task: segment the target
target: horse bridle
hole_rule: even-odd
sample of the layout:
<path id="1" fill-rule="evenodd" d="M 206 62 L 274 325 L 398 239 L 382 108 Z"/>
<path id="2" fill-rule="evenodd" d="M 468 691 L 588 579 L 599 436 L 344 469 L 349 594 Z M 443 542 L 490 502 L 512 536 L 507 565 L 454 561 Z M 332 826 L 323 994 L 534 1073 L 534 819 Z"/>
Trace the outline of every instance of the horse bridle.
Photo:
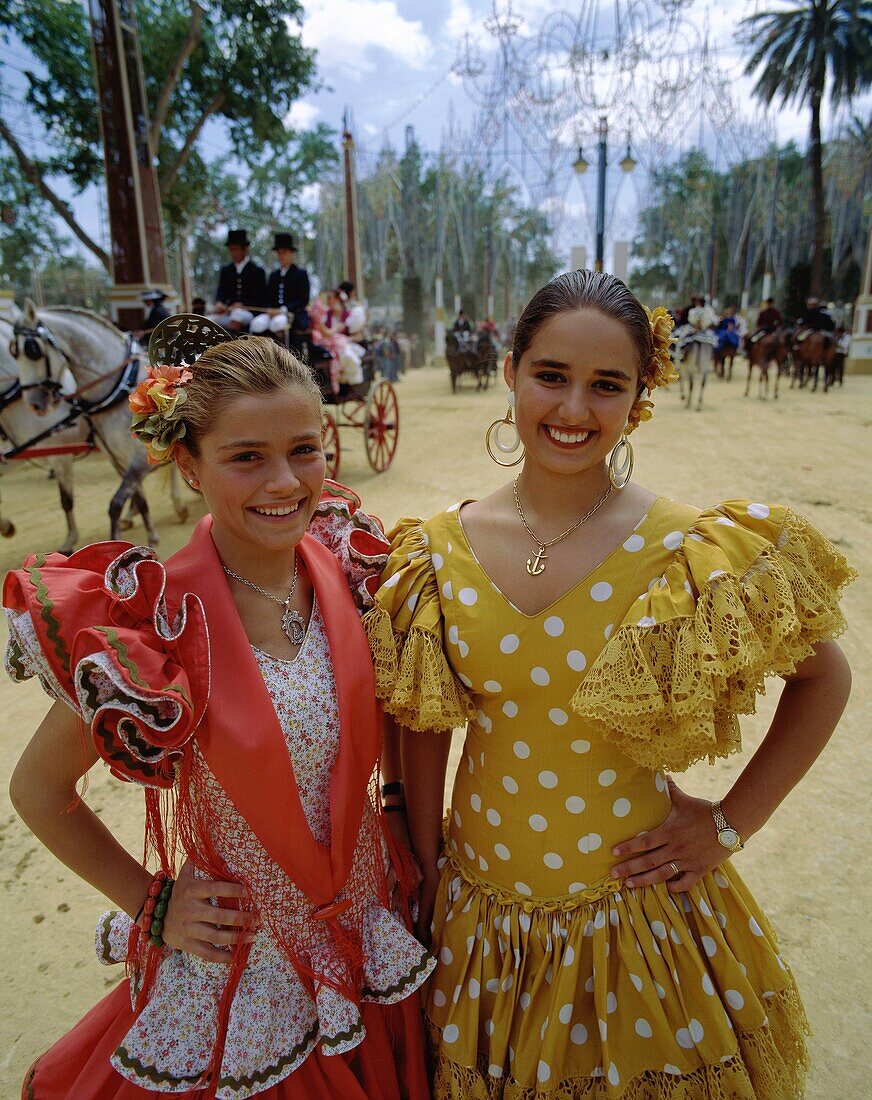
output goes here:
<path id="1" fill-rule="evenodd" d="M 63 388 L 63 383 L 52 376 L 52 370 L 49 356 L 39 344 L 40 340 L 52 347 L 61 355 L 71 370 L 73 363 L 71 356 L 59 343 L 53 334 L 41 321 L 35 327 L 16 322 L 13 326 L 13 337 L 9 345 L 9 352 L 15 360 L 19 359 L 23 351 L 24 356 L 32 362 L 38 362 L 41 358 L 45 364 L 45 378 L 40 381 L 20 385 L 20 392 L 36 389 L 44 389 L 50 395 L 56 397 Z"/>

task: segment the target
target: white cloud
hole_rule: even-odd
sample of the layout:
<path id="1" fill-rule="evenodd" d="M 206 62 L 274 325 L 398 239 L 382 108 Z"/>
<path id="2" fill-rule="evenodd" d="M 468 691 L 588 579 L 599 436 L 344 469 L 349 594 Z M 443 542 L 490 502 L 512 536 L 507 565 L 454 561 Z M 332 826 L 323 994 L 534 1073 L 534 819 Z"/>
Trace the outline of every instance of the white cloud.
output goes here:
<path id="1" fill-rule="evenodd" d="M 301 131 L 310 129 L 321 112 L 317 105 L 306 100 L 297 100 L 293 104 L 285 119 L 285 125 L 294 130 Z"/>
<path id="2" fill-rule="evenodd" d="M 459 39 L 464 33 L 475 33 L 481 29 L 482 16 L 474 13 L 468 0 L 450 0 L 448 15 L 445 24 L 445 33 L 452 38 Z"/>
<path id="3" fill-rule="evenodd" d="M 319 66 L 323 72 L 371 72 L 376 68 L 378 51 L 383 51 L 414 69 L 421 69 L 428 60 L 432 47 L 419 21 L 406 19 L 399 13 L 396 0 L 310 0 L 306 8 L 302 36 L 305 44 L 318 50 Z"/>

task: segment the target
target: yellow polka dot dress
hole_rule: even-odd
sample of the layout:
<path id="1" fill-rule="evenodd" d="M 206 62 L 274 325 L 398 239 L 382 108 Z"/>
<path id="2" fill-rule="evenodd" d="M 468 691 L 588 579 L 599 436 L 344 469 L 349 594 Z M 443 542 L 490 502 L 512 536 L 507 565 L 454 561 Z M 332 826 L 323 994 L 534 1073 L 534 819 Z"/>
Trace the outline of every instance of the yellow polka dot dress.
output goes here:
<path id="1" fill-rule="evenodd" d="M 671 807 L 664 772 L 739 748 L 738 714 L 751 712 L 764 675 L 789 672 L 819 642 L 844 628 L 836 597 L 852 574 L 842 556 L 812 527 L 788 509 L 731 501 L 704 513 L 660 497 L 624 543 L 541 615 L 525 616 L 492 584 L 469 547 L 457 506 L 424 522 L 403 520 L 393 533 L 393 550 L 368 627 L 384 707 L 411 730 L 468 729 L 447 823 L 433 937 L 440 961 L 430 985 L 427 1015 L 436 1054 L 436 1098 L 664 1098 L 784 1098 L 800 1096 L 806 1062 L 803 1006 L 769 924 L 728 861 L 685 894 L 674 897 L 661 885 L 629 890 L 609 877 L 612 845 L 663 822 Z"/>

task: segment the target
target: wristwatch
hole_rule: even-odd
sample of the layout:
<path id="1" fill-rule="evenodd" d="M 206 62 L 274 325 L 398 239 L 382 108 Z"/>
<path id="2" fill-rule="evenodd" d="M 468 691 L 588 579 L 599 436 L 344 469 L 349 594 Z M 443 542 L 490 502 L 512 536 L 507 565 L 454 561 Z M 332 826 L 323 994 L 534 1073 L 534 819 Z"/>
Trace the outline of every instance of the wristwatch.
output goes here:
<path id="1" fill-rule="evenodd" d="M 711 811 L 717 830 L 717 838 L 722 847 L 731 852 L 737 852 L 743 850 L 744 846 L 738 833 L 728 822 L 721 809 L 721 801 L 716 801 L 711 804 Z"/>

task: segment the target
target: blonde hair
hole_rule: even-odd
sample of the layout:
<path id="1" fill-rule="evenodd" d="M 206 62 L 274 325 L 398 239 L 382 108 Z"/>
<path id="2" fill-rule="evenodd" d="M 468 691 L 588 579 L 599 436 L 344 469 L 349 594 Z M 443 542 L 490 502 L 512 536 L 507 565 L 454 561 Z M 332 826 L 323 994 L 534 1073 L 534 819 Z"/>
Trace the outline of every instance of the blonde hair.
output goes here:
<path id="1" fill-rule="evenodd" d="M 185 429 L 181 442 L 194 457 L 199 457 L 199 444 L 202 437 L 212 429 L 221 413 L 237 398 L 247 395 L 264 395 L 292 386 L 297 387 L 320 408 L 322 396 L 310 369 L 286 349 L 268 337 L 251 337 L 217 344 L 205 351 L 190 368 L 193 377 L 185 386 L 186 398 L 179 418 Z"/>

